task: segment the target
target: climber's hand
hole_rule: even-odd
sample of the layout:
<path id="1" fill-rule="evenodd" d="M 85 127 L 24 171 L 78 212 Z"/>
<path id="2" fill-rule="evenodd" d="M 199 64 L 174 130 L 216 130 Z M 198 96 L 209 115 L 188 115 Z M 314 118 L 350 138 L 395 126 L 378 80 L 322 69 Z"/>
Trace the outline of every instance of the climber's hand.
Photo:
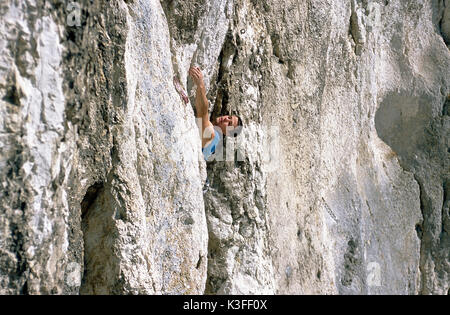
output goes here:
<path id="1" fill-rule="evenodd" d="M 202 87 L 204 86 L 203 75 L 201 71 L 198 67 L 192 67 L 189 69 L 189 73 L 197 87 Z"/>

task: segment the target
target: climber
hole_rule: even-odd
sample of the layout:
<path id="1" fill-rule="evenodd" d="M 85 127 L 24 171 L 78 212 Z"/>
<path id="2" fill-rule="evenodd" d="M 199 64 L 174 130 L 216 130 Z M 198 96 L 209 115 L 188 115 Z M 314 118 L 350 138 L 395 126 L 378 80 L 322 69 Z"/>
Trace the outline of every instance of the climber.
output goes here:
<path id="1" fill-rule="evenodd" d="M 201 131 L 202 151 L 202 152 L 206 161 L 214 153 L 217 146 L 219 145 L 223 135 L 236 137 L 242 129 L 242 120 L 237 116 L 231 116 L 227 115 L 214 118 L 212 123 L 209 118 L 208 108 L 208 101 L 206 97 L 206 91 L 201 70 L 197 67 L 190 67 L 189 73 L 197 87 L 195 101 L 196 113 L 197 121 L 202 121 L 198 124 Z"/>

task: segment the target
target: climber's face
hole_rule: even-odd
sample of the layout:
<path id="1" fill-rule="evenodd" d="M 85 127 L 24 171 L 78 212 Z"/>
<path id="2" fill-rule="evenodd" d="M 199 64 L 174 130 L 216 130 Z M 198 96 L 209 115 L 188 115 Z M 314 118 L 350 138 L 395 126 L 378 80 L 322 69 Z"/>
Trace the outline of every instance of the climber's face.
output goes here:
<path id="1" fill-rule="evenodd" d="M 238 117 L 236 116 L 230 116 L 226 115 L 228 116 L 223 116 L 217 117 L 213 123 L 213 125 L 220 127 L 223 135 L 226 135 L 227 127 L 229 127 L 230 125 L 229 131 L 231 131 L 234 129 L 230 127 L 232 127 L 236 128 L 238 125 Z"/>

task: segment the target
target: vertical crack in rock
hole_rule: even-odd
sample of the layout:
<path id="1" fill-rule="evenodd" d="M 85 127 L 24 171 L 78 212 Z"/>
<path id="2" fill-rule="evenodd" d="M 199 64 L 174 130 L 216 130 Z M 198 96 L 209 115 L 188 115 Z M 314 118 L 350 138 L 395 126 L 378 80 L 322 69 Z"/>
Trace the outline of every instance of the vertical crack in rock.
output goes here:
<path id="1" fill-rule="evenodd" d="M 442 214 L 442 230 L 440 235 L 441 241 L 441 242 L 445 243 L 450 241 L 449 236 L 450 238 L 450 178 L 446 178 L 443 184 L 443 193 Z"/>
<path id="2" fill-rule="evenodd" d="M 268 245 L 267 209 L 264 200 L 265 196 L 264 185 L 265 177 L 263 173 L 248 162 L 248 158 L 244 156 L 244 161 L 214 162 L 208 164 L 208 178 L 210 182 L 210 187 L 204 196 L 208 222 L 209 237 L 208 252 L 208 275 L 205 294 L 257 294 L 273 292 L 273 285 L 272 268 Z M 249 113 L 242 113 L 241 109 L 246 107 L 243 99 L 246 84 L 256 93 L 253 86 L 258 80 L 254 75 L 259 75 L 260 69 L 255 67 L 260 50 L 256 47 L 251 47 L 255 55 L 251 56 L 250 49 L 251 41 L 247 36 L 246 28 L 240 20 L 239 10 L 253 10 L 252 5 L 247 9 L 247 3 L 240 1 L 235 1 L 233 9 L 233 16 L 218 59 L 218 72 L 215 89 L 210 94 L 215 101 L 212 117 L 237 114 L 245 119 Z M 257 101 L 256 95 L 251 95 L 252 101 Z M 252 67 L 248 69 L 247 63 L 252 62 Z M 253 178 L 249 182 L 244 178 Z"/>
<path id="3" fill-rule="evenodd" d="M 221 215 L 218 208 L 224 205 L 211 204 L 208 202 L 213 190 L 220 194 L 226 191 L 225 185 L 220 180 L 216 181 L 215 179 L 220 171 L 216 169 L 210 164 L 207 169 L 208 177 L 211 186 L 204 197 L 205 203 L 205 209 L 207 213 L 209 238 L 208 245 L 208 270 L 206 282 L 205 294 L 230 293 L 230 288 L 224 289 L 227 282 L 226 270 L 227 266 L 223 260 L 227 253 L 227 249 L 228 245 L 223 244 L 223 240 L 217 234 L 215 224 L 211 224 L 214 219 L 221 220 Z M 211 113 L 212 118 L 227 114 L 229 100 L 228 95 L 230 87 L 230 71 L 233 66 L 234 56 L 237 52 L 234 42 L 233 28 L 229 27 L 227 34 L 218 58 L 218 72 L 215 86 L 212 90 L 216 89 L 215 102 Z M 225 201 L 227 199 L 225 194 L 221 199 Z M 209 95 L 213 94 L 210 90 Z"/>
<path id="4" fill-rule="evenodd" d="M 89 210 L 97 198 L 100 193 L 102 192 L 103 188 L 103 183 L 95 183 L 95 184 L 89 187 L 81 203 L 81 215 L 83 220 L 88 217 L 87 216 L 88 210 Z"/>
<path id="5" fill-rule="evenodd" d="M 449 94 L 446 98 L 446 99 L 443 106 L 442 113 L 443 116 L 450 116 L 450 96 Z"/>
<path id="6" fill-rule="evenodd" d="M 84 271 L 80 289 L 80 293 L 85 294 L 105 294 L 112 293 L 105 286 L 105 279 L 111 271 L 106 267 L 111 263 L 110 258 L 112 254 L 111 244 L 105 243 L 108 232 L 105 228 L 105 225 L 108 220 L 108 209 L 105 209 L 104 190 L 103 183 L 96 183 L 87 189 L 86 193 L 81 203 L 81 211 L 82 219 L 81 223 L 84 243 Z M 100 275 L 97 270 L 101 271 Z M 106 218 L 106 222 L 102 221 Z"/>
<path id="7" fill-rule="evenodd" d="M 450 45 L 450 1 L 448 0 L 441 0 L 440 2 L 441 16 L 440 21 L 439 19 L 438 25 L 440 32 L 444 41 L 448 48 Z"/>
<path id="8" fill-rule="evenodd" d="M 365 31 L 363 23 L 363 16 L 362 11 L 365 8 L 360 8 L 356 1 L 357 0 L 352 0 L 351 5 L 350 29 L 350 33 L 354 42 L 355 46 L 355 54 L 359 56 L 361 55 L 361 51 L 366 41 Z"/>
<path id="9" fill-rule="evenodd" d="M 423 257 L 425 257 L 424 236 L 424 225 L 426 226 L 425 220 L 426 216 L 425 209 L 425 203 L 423 189 L 421 181 L 414 174 L 414 178 L 417 183 L 419 187 L 419 192 L 420 208 L 422 216 L 422 221 L 417 223 L 415 227 L 417 235 L 419 239 L 420 243 L 420 265 L 419 263 L 420 277 L 419 288 L 418 292 L 423 293 L 424 291 L 424 284 L 426 280 L 426 273 L 423 267 Z"/>
<path id="10" fill-rule="evenodd" d="M 218 72 L 217 76 L 215 89 L 211 89 L 209 96 L 215 91 L 215 101 L 211 115 L 213 119 L 220 116 L 225 115 L 231 114 L 231 109 L 229 105 L 229 91 L 231 82 L 230 73 L 232 70 L 235 59 L 237 52 L 236 46 L 233 34 L 229 28 L 218 59 Z"/>

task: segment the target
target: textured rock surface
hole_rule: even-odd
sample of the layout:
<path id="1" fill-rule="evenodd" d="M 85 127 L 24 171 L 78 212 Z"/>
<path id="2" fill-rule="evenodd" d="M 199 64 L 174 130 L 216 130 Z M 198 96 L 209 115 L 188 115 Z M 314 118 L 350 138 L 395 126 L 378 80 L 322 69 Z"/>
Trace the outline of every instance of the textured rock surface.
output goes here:
<path id="1" fill-rule="evenodd" d="M 235 1 L 233 22 L 221 56 L 222 75 L 217 95 L 226 95 L 226 102 L 217 102 L 229 111 L 237 110 L 247 125 L 246 153 L 261 152 L 265 144 L 258 136 L 262 126 L 280 126 L 280 155 L 277 167 L 264 170 L 264 157 L 250 154 L 241 164 L 216 162 L 207 168 L 212 187 L 205 196 L 210 234 L 209 266 L 207 293 L 395 293 L 399 294 L 432 293 L 446 294 L 448 287 L 448 205 L 443 190 L 448 177 L 448 117 L 441 112 L 448 92 L 449 55 L 436 23 L 442 15 L 442 1 L 354 1 L 350 3 L 319 1 L 304 2 Z M 406 159 L 405 154 L 421 156 L 414 164 Z M 430 186 L 431 192 L 427 194 L 423 182 Z"/>
<path id="2" fill-rule="evenodd" d="M 207 234 L 202 194 L 203 164 L 198 164 L 199 144 L 192 109 L 183 106 L 172 84 L 173 73 L 167 23 L 158 1 L 138 1 L 128 5 L 123 2 L 78 2 L 81 10 L 80 26 L 68 27 L 66 16 L 75 10 L 47 2 L 23 2 L 9 1 L 2 5 L 2 112 L 1 131 L 2 139 L 1 172 L 2 191 L 1 260 L 1 293 L 8 293 L 184 293 L 203 293 L 206 276 Z"/>
<path id="3" fill-rule="evenodd" d="M 387 294 L 447 294 L 450 286 L 449 141 L 450 54 L 448 48 L 450 7 L 447 0 L 328 0 L 288 1 L 250 0 L 74 1 L 8 0 L 0 5 L 0 262 L 0 293 L 133 294 Z M 192 106 L 184 106 L 171 81 L 177 74 L 193 102 L 193 84 L 187 77 L 187 68 L 195 63 L 204 70 L 211 110 L 218 114 L 239 114 L 246 126 L 238 139 L 241 161 L 203 162 Z M 229 150 L 233 143 L 229 138 L 225 146 Z"/>

